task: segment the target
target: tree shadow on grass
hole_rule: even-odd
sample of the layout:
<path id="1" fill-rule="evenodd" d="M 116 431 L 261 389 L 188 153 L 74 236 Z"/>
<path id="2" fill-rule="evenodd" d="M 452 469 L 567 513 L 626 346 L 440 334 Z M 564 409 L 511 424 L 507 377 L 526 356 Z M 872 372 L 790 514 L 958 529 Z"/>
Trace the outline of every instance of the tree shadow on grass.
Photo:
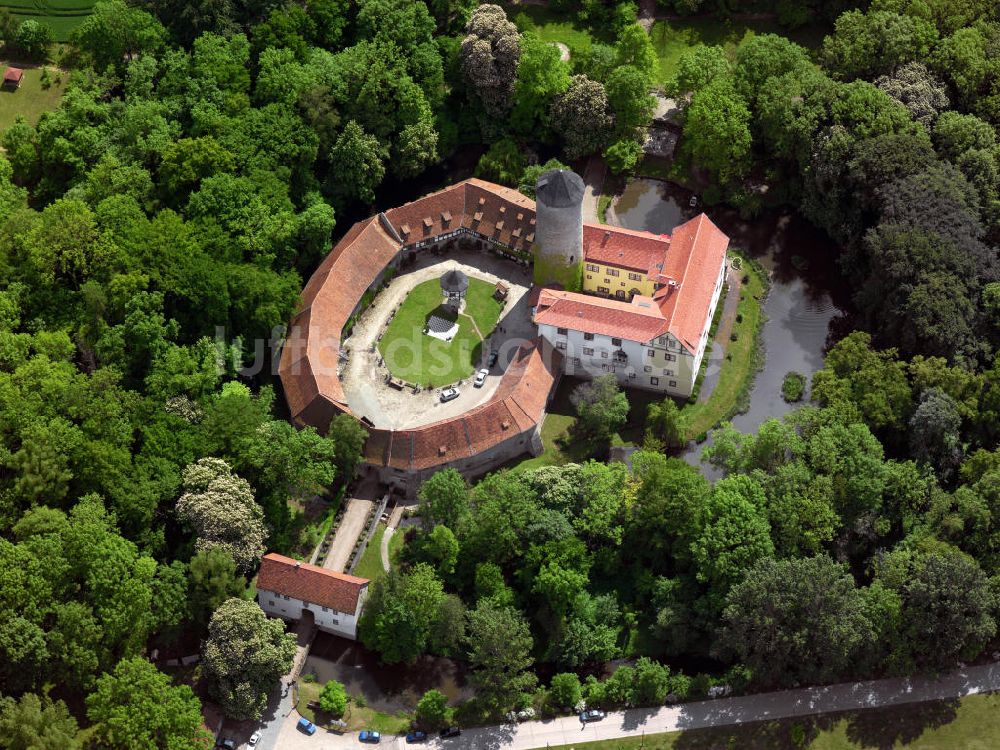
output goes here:
<path id="1" fill-rule="evenodd" d="M 715 729 L 688 730 L 679 736 L 671 750 L 728 750 L 737 748 L 741 750 L 797 750 L 808 747 L 821 733 L 835 725 L 839 718 L 832 716 L 819 716 L 789 720 L 766 722 L 757 722 Z"/>
<path id="2" fill-rule="evenodd" d="M 890 750 L 900 744 L 905 745 L 913 742 L 923 735 L 926 730 L 938 728 L 952 722 L 956 717 L 959 704 L 959 699 L 950 699 L 856 712 L 848 715 L 847 736 L 851 742 L 862 747 Z"/>

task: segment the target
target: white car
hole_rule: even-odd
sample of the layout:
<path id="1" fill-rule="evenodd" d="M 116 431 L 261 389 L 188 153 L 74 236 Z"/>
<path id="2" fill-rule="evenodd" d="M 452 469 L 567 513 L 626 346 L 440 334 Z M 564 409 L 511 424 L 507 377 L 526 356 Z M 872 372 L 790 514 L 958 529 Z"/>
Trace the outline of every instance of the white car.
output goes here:
<path id="1" fill-rule="evenodd" d="M 442 390 L 440 393 L 440 401 L 443 403 L 450 401 L 458 397 L 461 394 L 457 388 L 452 387 Z"/>
<path id="2" fill-rule="evenodd" d="M 474 381 L 474 387 L 479 388 L 483 386 L 485 382 L 486 378 L 489 374 L 489 369 L 482 369 L 477 372 Z"/>
<path id="3" fill-rule="evenodd" d="M 248 741 L 248 747 L 255 747 L 261 739 L 261 735 L 259 731 L 255 731 L 250 737 Z"/>

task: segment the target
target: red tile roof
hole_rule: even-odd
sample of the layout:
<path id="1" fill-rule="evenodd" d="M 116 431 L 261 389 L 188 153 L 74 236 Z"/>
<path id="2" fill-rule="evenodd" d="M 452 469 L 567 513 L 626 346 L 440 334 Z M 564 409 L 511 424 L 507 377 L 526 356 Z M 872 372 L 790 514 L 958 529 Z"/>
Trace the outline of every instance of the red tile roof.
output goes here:
<path id="1" fill-rule="evenodd" d="M 519 348 L 496 390 L 488 401 L 459 416 L 416 428 L 403 430 L 372 429 L 365 447 L 365 458 L 368 463 L 408 470 L 422 470 L 476 455 L 498 444 L 532 429 L 542 420 L 547 402 L 561 371 L 561 355 L 544 339 L 539 338 Z"/>
<path id="2" fill-rule="evenodd" d="M 369 580 L 332 571 L 274 553 L 269 553 L 263 557 L 256 584 L 257 589 L 269 591 L 345 613 L 355 614 L 361 593 L 369 584 Z"/>
<path id="3" fill-rule="evenodd" d="M 5 70 L 3 78 L 4 82 L 18 82 L 22 79 L 24 71 L 22 69 L 14 67 L 9 67 Z"/>
<path id="4" fill-rule="evenodd" d="M 724 263 L 730 239 L 703 213 L 697 217 L 675 228 L 672 235 L 664 273 L 679 282 L 676 288 L 667 287 L 659 291 L 666 293 L 659 305 L 670 321 L 670 332 L 690 351 L 696 351 L 703 331 L 708 322 L 710 306 L 716 283 Z"/>
<path id="5" fill-rule="evenodd" d="M 631 302 L 583 294 L 545 289 L 539 297 L 534 319 L 536 323 L 646 343 L 668 331 L 668 322 L 654 300 L 637 294 Z"/>
<path id="6" fill-rule="evenodd" d="M 589 262 L 605 264 L 653 275 L 663 267 L 670 243 L 670 237 L 603 225 L 585 224 L 583 238 L 585 260 Z"/>

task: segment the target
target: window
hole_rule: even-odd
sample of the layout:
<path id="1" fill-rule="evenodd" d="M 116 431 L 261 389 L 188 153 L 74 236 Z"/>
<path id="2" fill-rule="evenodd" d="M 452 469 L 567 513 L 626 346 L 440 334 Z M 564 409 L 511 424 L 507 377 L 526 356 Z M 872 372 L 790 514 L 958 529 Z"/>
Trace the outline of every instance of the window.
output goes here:
<path id="1" fill-rule="evenodd" d="M 602 351 L 601 353 L 601 357 L 605 359 L 609 358 L 607 357 L 609 356 L 607 351 Z"/>
<path id="2" fill-rule="evenodd" d="M 591 280 L 593 278 L 591 274 L 587 274 L 586 278 L 589 280 Z"/>
<path id="3" fill-rule="evenodd" d="M 642 275 L 638 273 L 629 272 L 628 277 L 629 279 L 635 281 L 641 281 L 642 279 Z"/>
<path id="4" fill-rule="evenodd" d="M 586 269 L 587 271 L 598 272 L 600 269 L 599 265 L 587 263 L 589 264 L 586 264 Z"/>
<path id="5" fill-rule="evenodd" d="M 276 603 L 272 600 L 268 600 L 268 605 L 270 606 L 274 606 L 275 604 Z"/>
<path id="6" fill-rule="evenodd" d="M 580 366 L 581 362 L 580 358 L 576 357 L 572 358 L 573 365 Z"/>
<path id="7" fill-rule="evenodd" d="M 664 353 L 666 354 L 664 356 L 666 361 L 671 362 L 676 361 L 676 355 L 668 353 Z"/>
<path id="8" fill-rule="evenodd" d="M 592 356 L 594 352 L 593 348 L 584 347 L 583 350 L 583 354 L 586 356 Z"/>
<path id="9" fill-rule="evenodd" d="M 607 271 L 608 275 L 612 277 L 617 277 L 621 274 L 620 273 L 617 269 L 608 268 Z"/>
<path id="10" fill-rule="evenodd" d="M 615 366 L 607 364 L 602 364 L 602 371 L 614 373 L 615 371 Z"/>
<path id="11" fill-rule="evenodd" d="M 309 602 L 303 602 L 303 609 L 311 609 L 311 606 Z"/>
<path id="12" fill-rule="evenodd" d="M 621 346 L 623 341 L 619 338 L 612 338 L 611 342 L 613 346 Z"/>
<path id="13" fill-rule="evenodd" d="M 610 280 L 607 278 L 605 278 L 604 281 L 605 284 L 610 284 Z"/>
<path id="14" fill-rule="evenodd" d="M 622 281 L 621 283 L 620 281 L 620 286 L 623 287 L 626 285 L 624 281 Z"/>
<path id="15" fill-rule="evenodd" d="M 668 376 L 672 376 L 676 373 L 671 369 L 664 369 L 663 371 L 663 375 Z"/>
<path id="16" fill-rule="evenodd" d="M 287 595 L 283 595 L 283 598 L 286 600 L 290 600 L 290 597 Z"/>
<path id="17" fill-rule="evenodd" d="M 654 386 L 658 386 L 659 382 L 659 378 L 655 377 L 651 377 L 650 380 L 650 384 Z"/>
<path id="18" fill-rule="evenodd" d="M 629 379 L 634 379 L 636 376 L 637 375 L 633 372 L 632 372 L 630 373 L 629 374 Z"/>
<path id="19" fill-rule="evenodd" d="M 677 381 L 675 380 L 670 380 L 669 383 L 670 387 L 676 387 L 677 385 Z"/>
<path id="20" fill-rule="evenodd" d="M 567 347 L 566 341 L 565 343 L 561 341 L 556 343 L 556 348 L 560 350 L 565 351 Z"/>
<path id="21" fill-rule="evenodd" d="M 646 351 L 647 353 L 647 357 L 651 358 L 655 358 L 655 350 L 651 349 L 647 349 Z"/>
<path id="22" fill-rule="evenodd" d="M 610 290 L 609 289 L 608 287 L 599 286 L 598 285 L 597 290 L 599 293 L 608 294 Z M 604 283 L 608 283 L 607 279 Z"/>
<path id="23" fill-rule="evenodd" d="M 566 336 L 568 332 L 566 328 L 560 328 L 557 328 L 557 334 L 559 335 Z"/>
<path id="24" fill-rule="evenodd" d="M 323 612 L 327 612 L 329 611 L 327 607 L 324 606 L 320 608 Z"/>
<path id="25" fill-rule="evenodd" d="M 593 341 L 594 339 L 594 334 L 592 333 L 584 333 L 583 336 L 584 340 L 589 341 Z"/>
<path id="26" fill-rule="evenodd" d="M 652 367 L 647 365 L 648 366 L 644 366 L 644 371 L 645 373 L 649 373 L 652 372 Z"/>
<path id="27" fill-rule="evenodd" d="M 339 624 L 339 620 L 333 617 L 331 621 L 333 625 L 337 625 Z"/>

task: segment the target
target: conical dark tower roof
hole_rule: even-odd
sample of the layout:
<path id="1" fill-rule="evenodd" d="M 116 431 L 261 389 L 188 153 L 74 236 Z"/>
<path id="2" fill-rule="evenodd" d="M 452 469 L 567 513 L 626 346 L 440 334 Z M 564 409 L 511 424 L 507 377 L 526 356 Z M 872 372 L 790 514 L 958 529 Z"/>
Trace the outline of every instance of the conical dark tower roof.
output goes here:
<path id="1" fill-rule="evenodd" d="M 559 208 L 579 205 L 582 201 L 585 190 L 585 186 L 581 177 L 571 170 L 550 170 L 539 176 L 536 186 L 536 197 L 546 205 Z"/>
<path id="2" fill-rule="evenodd" d="M 448 293 L 461 293 L 467 290 L 469 283 L 468 277 L 462 272 L 456 269 L 448 270 L 441 278 L 440 282 L 442 290 Z"/>

